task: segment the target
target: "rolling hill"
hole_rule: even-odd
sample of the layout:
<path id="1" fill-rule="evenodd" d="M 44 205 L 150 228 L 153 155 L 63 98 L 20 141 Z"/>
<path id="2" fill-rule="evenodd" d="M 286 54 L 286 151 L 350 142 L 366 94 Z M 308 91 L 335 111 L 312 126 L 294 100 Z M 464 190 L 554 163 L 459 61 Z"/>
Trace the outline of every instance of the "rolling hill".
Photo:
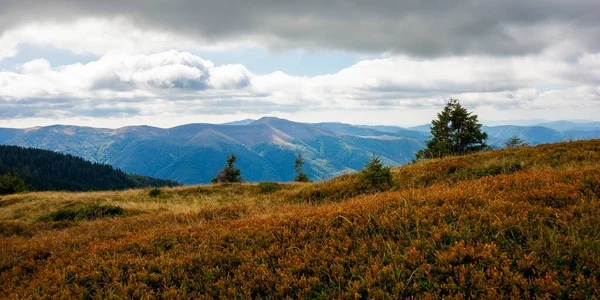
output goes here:
<path id="1" fill-rule="evenodd" d="M 164 180 L 138 175 L 127 174 L 109 165 L 89 162 L 75 156 L 62 154 L 46 150 L 0 145 L 0 174 L 15 174 L 24 180 L 26 185 L 32 190 L 41 191 L 55 191 L 59 190 L 72 191 L 117 190 L 145 187 L 154 187 L 175 186 L 180 185 L 176 182 Z"/>
<path id="2" fill-rule="evenodd" d="M 158 196 L 150 196 L 147 189 L 88 193 L 43 192 L 3 196 L 0 201 L 0 298 L 217 298 L 379 298 L 458 298 L 575 299 L 596 298 L 600 293 L 600 234 L 600 139 L 488 151 L 470 155 L 423 161 L 392 169 L 393 187 L 383 191 L 361 189 L 361 174 L 348 174 L 326 182 L 276 184 L 267 189 L 261 184 L 226 184 L 163 188 Z M 88 214 L 97 207 L 112 207 L 123 211 L 115 216 Z M 58 217 L 86 213 L 80 221 L 66 221 Z"/>

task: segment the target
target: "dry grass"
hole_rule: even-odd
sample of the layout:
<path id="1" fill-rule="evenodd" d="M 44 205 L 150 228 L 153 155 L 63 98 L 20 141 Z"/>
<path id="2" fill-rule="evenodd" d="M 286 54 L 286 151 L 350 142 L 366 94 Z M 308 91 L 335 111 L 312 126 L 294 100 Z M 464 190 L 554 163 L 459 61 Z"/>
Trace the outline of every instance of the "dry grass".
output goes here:
<path id="1" fill-rule="evenodd" d="M 408 297 L 431 298 L 594 298 L 600 295 L 600 178 L 600 140 L 489 152 L 422 162 L 393 170 L 396 186 L 390 191 L 378 192 L 356 189 L 357 176 L 348 175 L 327 182 L 311 184 L 283 184 L 278 192 L 262 194 L 256 184 L 164 188 L 158 197 L 150 197 L 147 190 L 88 193 L 34 193 L 2 197 L 0 203 L 0 258 L 0 298 L 287 298 L 389 298 Z M 130 217 L 80 222 L 34 222 L 35 218 L 59 208 L 75 207 L 92 203 L 117 205 L 131 212 Z"/>
<path id="2" fill-rule="evenodd" d="M 288 198 L 288 196 L 307 184 L 292 183 L 288 184 L 281 184 L 282 189 L 274 193 L 261 193 L 256 184 L 207 185 L 174 187 L 170 188 L 161 188 L 160 195 L 153 197 L 149 195 L 150 189 L 136 189 L 123 191 L 85 192 L 76 193 L 70 192 L 34 192 L 0 197 L 0 220 L 14 220 L 33 221 L 42 215 L 61 209 L 77 208 L 92 204 L 101 204 L 116 205 L 134 214 L 145 213 L 187 213 L 196 211 L 201 208 L 220 207 L 234 204 L 249 206 L 267 206 L 279 203 L 281 198 Z"/>

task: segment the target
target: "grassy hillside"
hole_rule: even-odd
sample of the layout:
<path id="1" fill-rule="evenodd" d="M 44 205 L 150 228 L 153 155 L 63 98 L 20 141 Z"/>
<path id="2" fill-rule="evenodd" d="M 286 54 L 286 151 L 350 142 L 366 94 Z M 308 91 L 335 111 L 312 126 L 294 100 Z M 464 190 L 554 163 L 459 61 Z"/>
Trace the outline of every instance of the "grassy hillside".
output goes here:
<path id="1" fill-rule="evenodd" d="M 413 164 L 393 170 L 395 185 L 391 191 L 378 192 L 362 188 L 357 175 L 346 175 L 327 182 L 311 184 L 246 184 L 165 188 L 151 196 L 149 189 L 117 192 L 65 193 L 47 192 L 7 196 L 0 200 L 0 298 L 48 297 L 52 298 L 91 297 L 139 298 L 144 297 L 184 298 L 285 298 L 396 298 L 400 297 L 515 298 L 587 298 L 600 296 L 600 139 L 489 152 L 462 157 L 452 157 Z M 97 214 L 91 221 L 37 221 L 56 211 L 87 211 L 94 206 L 121 206 L 125 213 L 109 219 Z"/>

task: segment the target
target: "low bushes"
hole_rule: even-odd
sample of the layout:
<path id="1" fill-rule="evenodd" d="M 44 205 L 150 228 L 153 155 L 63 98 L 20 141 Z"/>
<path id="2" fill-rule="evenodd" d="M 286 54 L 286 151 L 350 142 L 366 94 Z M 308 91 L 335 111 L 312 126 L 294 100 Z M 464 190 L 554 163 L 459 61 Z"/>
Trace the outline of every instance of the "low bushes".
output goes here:
<path id="1" fill-rule="evenodd" d="M 158 188 L 154 188 L 152 189 L 151 189 L 148 193 L 150 197 L 156 197 L 160 195 L 161 194 L 161 190 Z"/>
<path id="2" fill-rule="evenodd" d="M 38 218 L 38 221 L 73 221 L 92 220 L 112 217 L 125 215 L 125 211 L 121 207 L 110 205 L 99 205 L 95 204 L 76 209 L 61 209 L 49 214 L 44 215 Z"/>
<path id="3" fill-rule="evenodd" d="M 10 173 L 0 175 L 0 195 L 4 195 L 17 193 L 26 192 L 28 189 L 23 179 L 18 176 L 18 175 Z"/>
<path id="4" fill-rule="evenodd" d="M 272 193 L 277 191 L 280 190 L 280 184 L 273 182 L 262 182 L 258 184 L 259 191 L 264 194 L 267 193 Z"/>

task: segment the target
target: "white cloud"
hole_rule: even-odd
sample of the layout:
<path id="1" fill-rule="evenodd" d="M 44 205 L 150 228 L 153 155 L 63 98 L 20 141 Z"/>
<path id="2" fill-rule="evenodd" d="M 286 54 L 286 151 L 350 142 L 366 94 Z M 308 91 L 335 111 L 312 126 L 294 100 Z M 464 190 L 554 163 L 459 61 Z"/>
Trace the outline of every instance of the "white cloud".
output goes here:
<path id="1" fill-rule="evenodd" d="M 12 57 L 16 55 L 18 53 L 17 48 L 18 43 L 3 36 L 0 36 L 0 61 L 8 57 Z"/>
<path id="2" fill-rule="evenodd" d="M 50 71 L 51 67 L 50 63 L 45 59 L 36 59 L 31 61 L 24 64 L 23 63 L 22 69 L 23 73 L 38 74 L 42 74 L 46 72 Z"/>
<path id="3" fill-rule="evenodd" d="M 130 84 L 130 88 L 149 88 L 168 89 L 172 88 L 193 89 L 203 89 L 207 88 L 207 80 L 210 70 L 214 68 L 213 63 L 201 59 L 188 53 L 182 53 L 174 51 L 169 51 L 148 55 L 108 55 L 95 62 L 86 65 L 87 71 L 92 71 L 96 76 L 91 84 L 93 88 L 102 88 L 110 90 L 114 88 L 111 84 L 116 83 L 117 85 Z"/>
<path id="4" fill-rule="evenodd" d="M 13 71 L 0 71 L 0 125 L 27 119 L 33 125 L 58 119 L 91 122 L 110 119 L 109 125 L 162 122 L 166 124 L 214 120 L 221 118 L 244 118 L 272 114 L 305 121 L 331 120 L 330 116 L 352 123 L 391 123 L 394 118 L 415 119 L 437 111 L 450 97 L 460 98 L 461 102 L 488 118 L 596 118 L 600 107 L 600 63 L 599 20 L 594 13 L 600 6 L 598 0 L 552 1 L 453 1 L 441 3 L 394 1 L 349 2 L 308 0 L 300 4 L 295 2 L 183 1 L 42 1 L 23 0 L 1 6 L 0 15 L 0 60 L 18 55 L 23 44 L 53 48 L 94 57 L 92 62 L 61 65 L 49 57 L 40 57 L 21 65 Z M 364 59 L 336 73 L 317 76 L 292 76 L 281 71 L 259 76 L 241 64 L 216 65 L 192 53 L 227 50 L 221 57 L 249 47 L 264 50 L 297 49 L 301 50 L 325 49 L 380 59 Z M 362 117 L 372 118 L 375 122 L 351 121 Z"/>
<path id="5" fill-rule="evenodd" d="M 468 108 L 497 111 L 519 111 L 525 119 L 535 111 L 572 109 L 588 112 L 600 109 L 600 94 L 597 73 L 600 55 L 587 53 L 573 61 L 558 61 L 551 55 L 500 58 L 496 57 L 450 57 L 422 60 L 402 56 L 361 61 L 337 73 L 312 77 L 294 76 L 279 72 L 263 75 L 255 75 L 242 65 L 224 65 L 218 66 L 193 54 L 171 50 L 150 54 L 119 54 L 107 55 L 90 63 L 53 67 L 45 59 L 37 59 L 21 65 L 18 72 L 0 72 L 0 106 L 4 111 L 0 118 L 31 118 L 43 116 L 50 118 L 94 117 L 99 118 L 118 115 L 125 119 L 157 116 L 177 122 L 196 115 L 225 115 L 240 113 L 245 115 L 286 114 L 297 113 L 301 115 L 311 111 L 327 111 L 349 116 L 354 111 L 386 111 L 411 110 L 437 110 L 451 97 L 459 98 Z"/>
<path id="6" fill-rule="evenodd" d="M 249 73 L 245 68 L 238 66 L 227 66 L 215 68 L 212 63 L 190 54 L 174 51 L 169 51 L 146 55 L 108 55 L 87 64 L 74 64 L 52 69 L 48 61 L 42 59 L 38 59 L 25 63 L 20 69 L 21 73 L 9 72 L 0 72 L 0 97 L 11 99 L 18 99 L 50 96 L 84 98 L 134 98 L 138 96 L 150 97 L 160 95 L 164 93 L 175 93 L 179 90 L 200 90 L 225 87 L 232 88 L 242 88 L 247 85 Z"/>
<path id="7" fill-rule="evenodd" d="M 531 107 L 541 109 L 552 108 L 575 107 L 575 108 L 586 109 L 594 106 L 596 109 L 600 109 L 600 86 L 578 86 L 562 90 L 554 90 L 541 93 L 537 96 L 531 104 Z"/>
<path id="8" fill-rule="evenodd" d="M 224 89 L 228 89 L 244 87 L 250 85 L 252 76 L 251 72 L 244 66 L 239 64 L 233 65 L 225 65 L 217 67 L 212 70 L 211 75 L 209 79 L 209 84 L 215 88 Z"/>

